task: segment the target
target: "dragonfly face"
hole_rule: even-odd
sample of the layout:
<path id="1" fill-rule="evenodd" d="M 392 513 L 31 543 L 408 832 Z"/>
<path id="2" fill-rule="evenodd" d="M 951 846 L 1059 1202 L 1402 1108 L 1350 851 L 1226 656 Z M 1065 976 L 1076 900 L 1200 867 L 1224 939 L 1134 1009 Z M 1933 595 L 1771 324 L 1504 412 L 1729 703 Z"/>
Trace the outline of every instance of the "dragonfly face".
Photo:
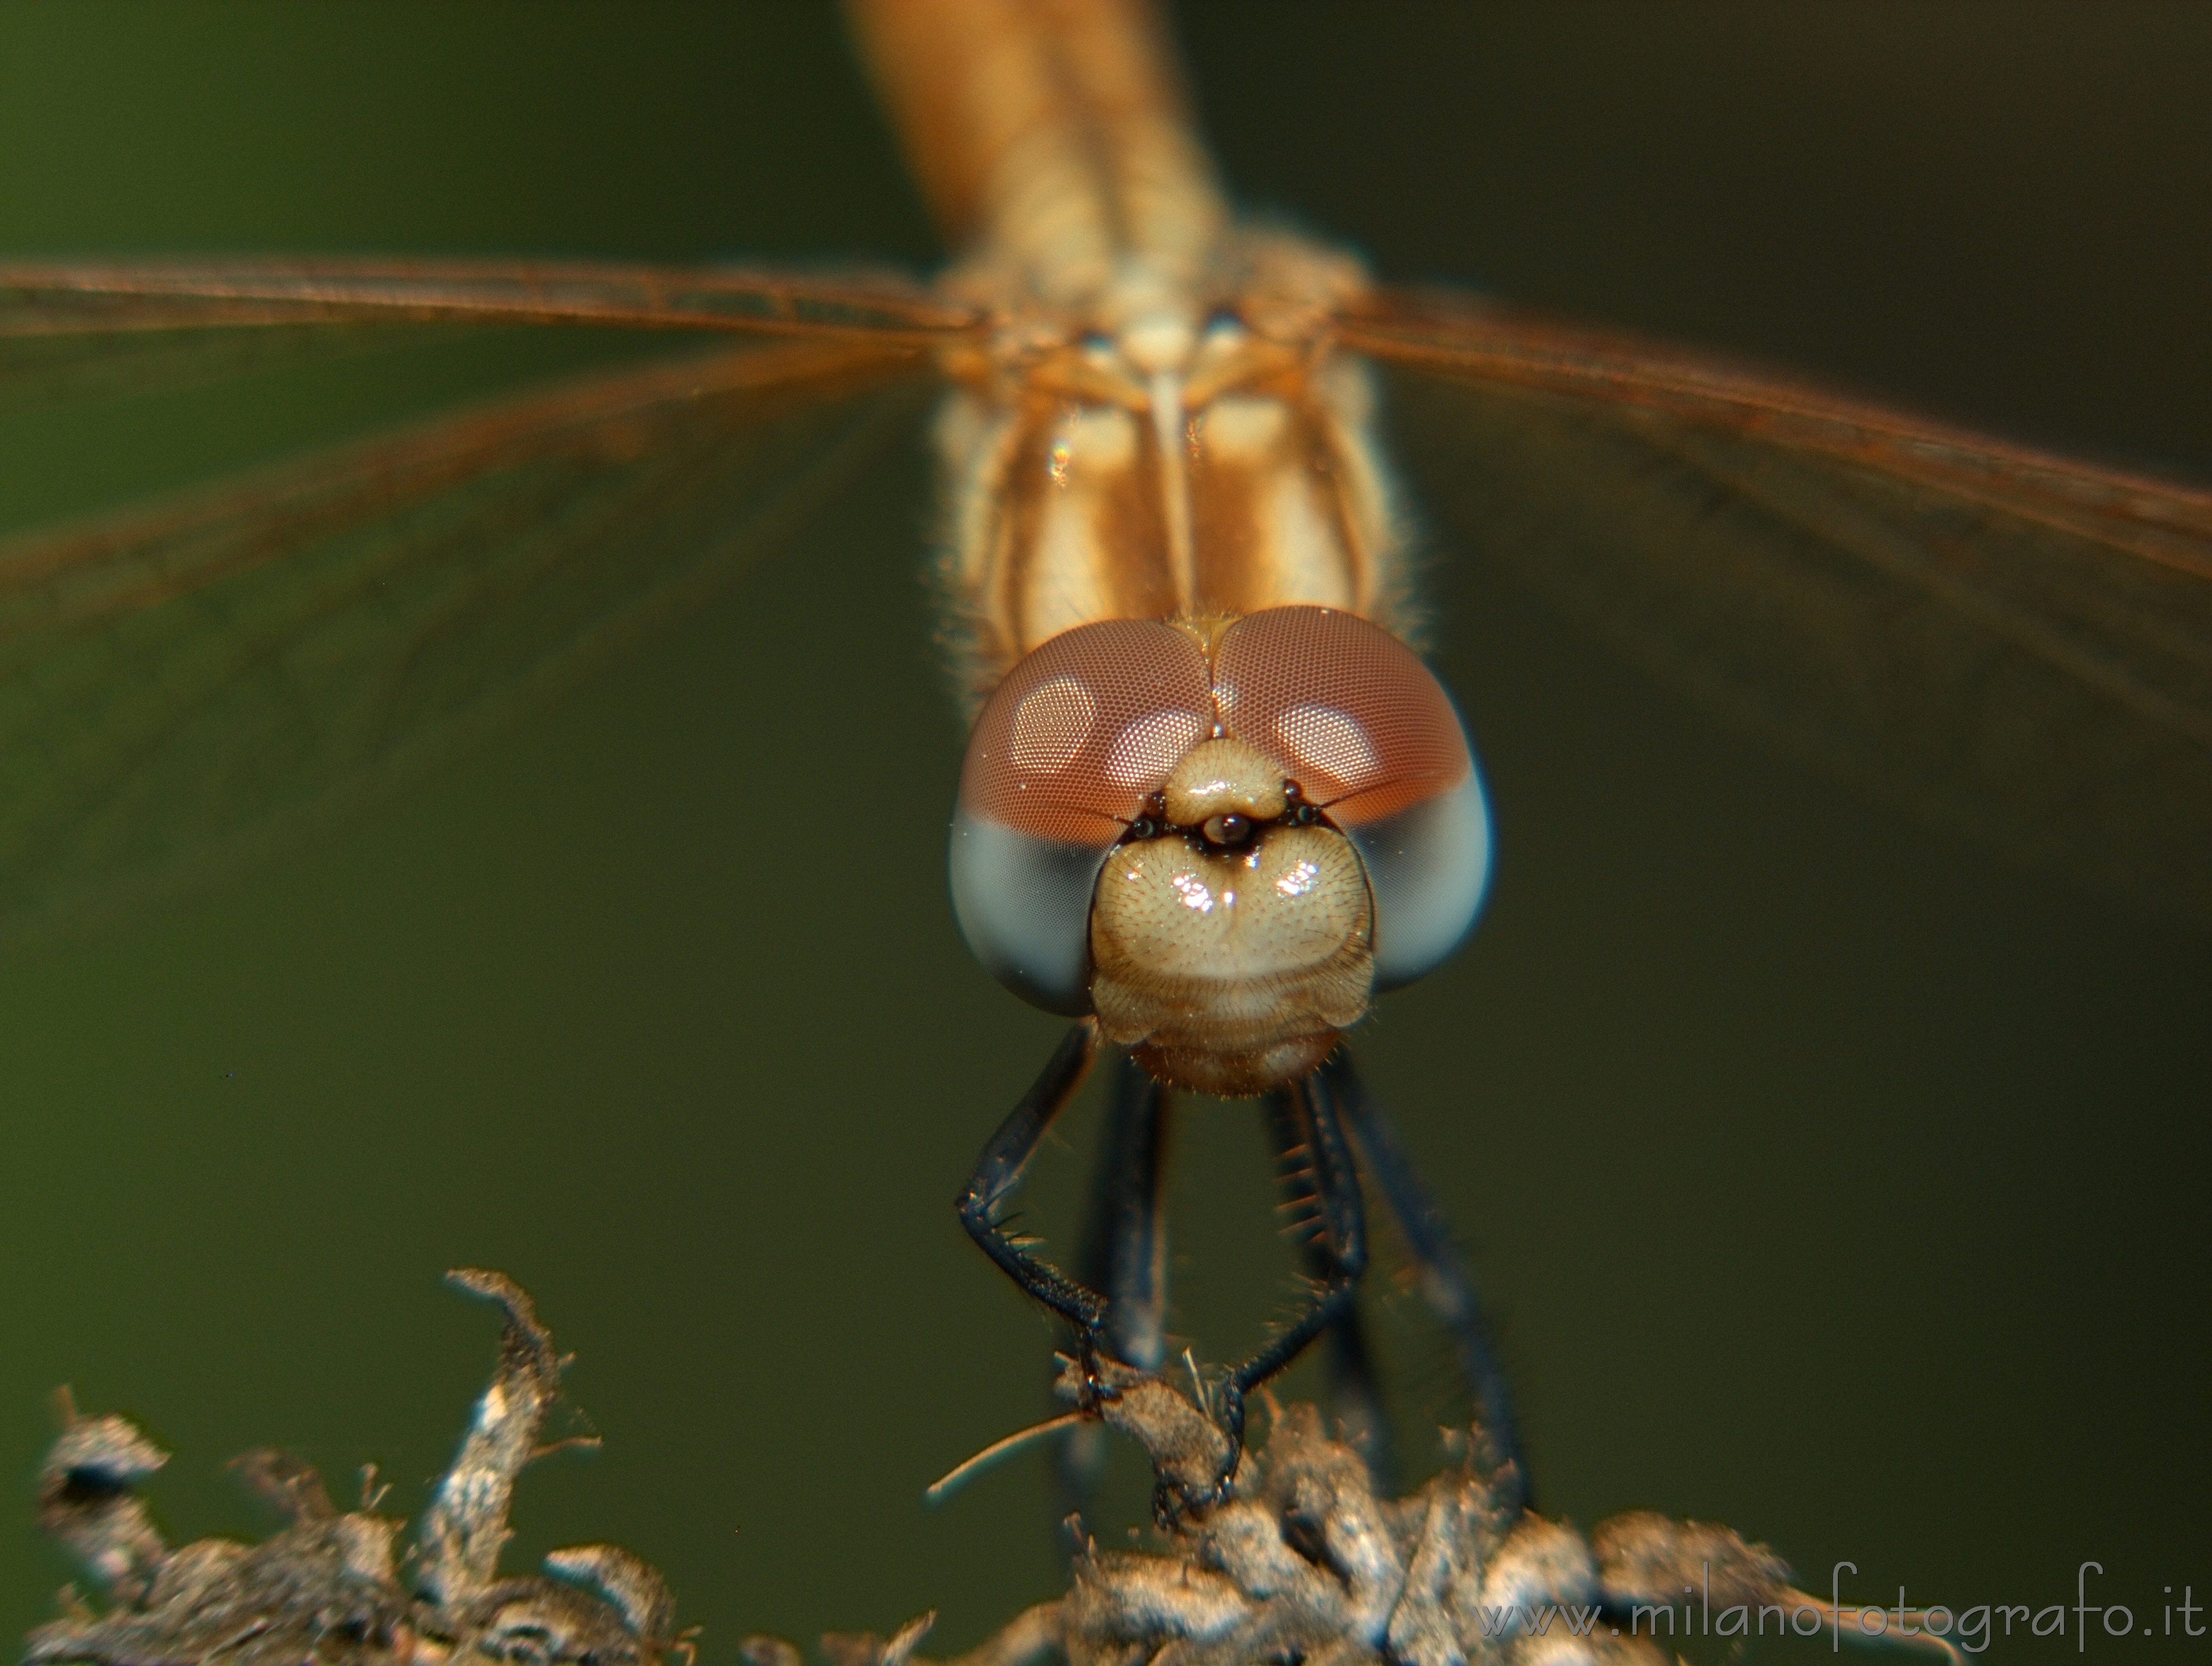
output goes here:
<path id="1" fill-rule="evenodd" d="M 1164 1080 L 1203 1091 L 1246 1095 L 1290 1082 L 1314 1067 L 1367 1008 L 1371 988 L 1412 982 L 1449 955 L 1474 921 L 1488 874 L 1490 832 L 1481 787 L 1459 718 L 1434 677 L 1394 636 L 1354 615 L 1292 605 L 1209 624 L 1103 621 L 1057 636 L 1023 660 L 985 705 L 969 745 L 951 847 L 952 889 L 964 934 L 983 964 L 1024 996 L 1052 1012 L 1097 1013 L 1103 1032 Z"/>

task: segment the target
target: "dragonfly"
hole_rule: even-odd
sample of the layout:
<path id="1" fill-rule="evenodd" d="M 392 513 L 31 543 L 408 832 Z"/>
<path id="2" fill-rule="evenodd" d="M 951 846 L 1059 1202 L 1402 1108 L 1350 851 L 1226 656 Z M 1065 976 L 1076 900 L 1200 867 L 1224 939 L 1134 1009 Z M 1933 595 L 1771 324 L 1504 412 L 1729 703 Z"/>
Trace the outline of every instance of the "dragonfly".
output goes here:
<path id="1" fill-rule="evenodd" d="M 1467 489 L 1504 521 L 1540 503 L 1553 529 L 1530 548 L 1639 644 L 1774 734 L 1807 742 L 2021 854 L 2203 910 L 2209 500 L 2190 488 L 2068 463 L 1672 349 L 1458 295 L 1379 285 L 1326 248 L 1241 226 L 1222 202 L 1141 12 L 956 6 L 861 8 L 862 33 L 948 236 L 975 252 L 936 283 L 736 269 L 360 261 L 8 267 L 0 326 L 25 376 L 119 376 L 380 329 L 505 323 L 657 330 L 738 344 L 605 374 L 122 520 L 17 545 L 4 560 L 9 755 L 27 760 L 0 851 L 14 904 L 28 909 L 321 812 L 444 738 L 489 721 L 483 641 L 448 655 L 456 617 L 527 617 L 532 629 L 492 639 L 513 689 L 681 600 L 802 512 L 884 396 L 939 391 L 952 538 L 945 581 L 975 703 L 1069 630 L 1127 617 L 1197 625 L 1201 652 L 1228 651 L 1206 622 L 1315 606 L 1394 632 L 1411 625 L 1387 475 L 1358 412 L 1362 364 L 1389 367 L 1464 452 Z M 1358 1238 L 1324 1122 L 1373 1114 L 1334 1052 L 1276 1102 L 1322 1195 L 1324 1297 L 1285 1337 L 1336 1326 Z M 1221 502 L 1275 489 L 1274 512 L 1335 527 L 1334 556 L 1288 577 L 1219 556 Z M 1073 569 L 1030 570 L 1050 539 L 1012 530 L 1076 505 L 1121 531 L 1085 600 Z M 1106 1284 L 1109 1347 L 1142 1355 L 1147 1256 Z M 1199 1079 L 1188 1058 L 1121 1068 L 1139 1183 L 1152 1083 Z M 1102 1038 L 1096 1013 L 1027 1110 L 1038 1122 Z M 1064 1001 L 968 911 L 971 936 L 1029 992 Z M 1081 1329 L 1103 1322 L 1032 1262 L 1014 1269 Z M 618 547 L 655 589 L 613 592 L 591 554 Z M 1020 1254 L 995 1232 L 995 1172 L 975 1193 L 987 1249 Z M 126 665 L 165 697 L 100 704 Z M 1365 854 L 1376 957 L 1389 952 L 1388 908 Z M 1141 1196 L 1121 1213 L 1127 1245 L 1152 1244 Z M 1150 833 L 1205 847 L 1206 818 Z M 984 466 L 992 435 L 1010 435 L 1001 482 Z M 1226 814 L 1307 833 L 1250 801 Z M 1166 777 L 1126 807 L 1125 830 L 1149 824 L 1148 799 Z M 1019 1171 L 1020 1139 L 994 1143 L 999 1172 Z M 313 562 L 313 585 L 270 581 Z"/>

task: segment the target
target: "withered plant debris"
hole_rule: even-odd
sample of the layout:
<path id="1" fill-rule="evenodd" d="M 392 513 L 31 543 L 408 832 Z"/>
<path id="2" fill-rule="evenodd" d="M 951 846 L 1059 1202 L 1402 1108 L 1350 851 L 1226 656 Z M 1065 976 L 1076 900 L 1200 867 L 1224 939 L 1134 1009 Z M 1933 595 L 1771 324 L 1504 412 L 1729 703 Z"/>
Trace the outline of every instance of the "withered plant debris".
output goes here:
<path id="1" fill-rule="evenodd" d="M 79 1416 L 64 1398 L 65 1426 L 39 1474 L 41 1524 L 72 1554 L 109 1601 L 97 1614 L 65 1591 L 64 1615 L 30 1634 L 25 1666 L 370 1666 L 480 1660 L 522 1666 L 643 1666 L 690 1649 L 672 1631 L 672 1601 L 659 1572 L 621 1547 L 597 1543 L 556 1550 L 545 1559 L 546 1573 L 503 1578 L 496 1571 L 514 1478 L 533 1457 L 564 1366 L 525 1292 L 499 1273 L 460 1270 L 451 1281 L 500 1304 L 506 1316 L 498 1365 L 452 1467 L 440 1482 L 404 1563 L 412 1578 L 402 1586 L 398 1521 L 375 1513 L 370 1499 L 357 1511 L 338 1512 L 313 1468 L 275 1452 L 250 1453 L 237 1467 L 289 1523 L 259 1545 L 208 1538 L 173 1550 L 161 1537 L 136 1489 L 168 1457 L 123 1416 Z"/>
<path id="2" fill-rule="evenodd" d="M 1225 1503 L 1176 1522 L 1152 1550 L 1085 1548 L 1065 1596 L 1030 1608 L 951 1666 L 1668 1666 L 1688 1589 L 1704 1617 L 1736 1608 L 1848 1640 L 1930 1649 L 1964 1666 L 1962 1652 L 1925 1630 L 1866 1632 L 1861 1614 L 1793 1589 L 1783 1561 L 1729 1529 L 1638 1512 L 1613 1517 L 1588 1534 L 1511 1505 L 1521 1491 L 1479 1428 L 1455 1438 L 1452 1465 L 1403 1499 L 1379 1499 L 1360 1453 L 1328 1434 L 1314 1408 L 1277 1409 L 1264 1444 L 1244 1452 Z M 542 1573 L 501 1578 L 496 1567 L 515 1477 L 536 1455 L 564 1365 L 523 1291 L 499 1274 L 467 1271 L 453 1281 L 500 1304 L 507 1316 L 498 1368 L 404 1557 L 398 1522 L 363 1508 L 338 1512 L 312 1468 L 270 1451 L 249 1454 L 237 1467 L 289 1523 L 260 1545 L 212 1539 L 171 1549 L 136 1490 L 167 1457 L 124 1417 L 67 1415 L 40 1475 L 41 1519 L 107 1597 L 102 1612 L 65 1591 L 64 1615 L 31 1633 L 25 1666 L 659 1666 L 693 1652 L 659 1572 L 620 1547 L 592 1544 L 552 1552 Z M 1218 1433 L 1203 1408 L 1172 1380 L 1103 1362 L 1086 1386 L 1103 1420 L 1144 1445 L 1163 1494 L 1214 1461 Z M 890 1636 L 834 1633 L 820 1640 L 827 1666 L 932 1666 L 917 1651 L 932 1619 L 926 1614 Z M 743 1666 L 802 1666 L 803 1652 L 782 1639 L 757 1635 L 738 1644 Z"/>

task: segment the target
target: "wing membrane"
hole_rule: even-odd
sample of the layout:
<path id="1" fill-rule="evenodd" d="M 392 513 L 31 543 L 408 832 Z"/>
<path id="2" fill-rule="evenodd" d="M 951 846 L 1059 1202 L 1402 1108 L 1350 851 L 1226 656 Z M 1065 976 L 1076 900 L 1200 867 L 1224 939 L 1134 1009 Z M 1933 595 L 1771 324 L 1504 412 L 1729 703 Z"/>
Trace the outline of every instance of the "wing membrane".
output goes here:
<path id="1" fill-rule="evenodd" d="M 1735 719 L 1907 799 L 1948 825 L 2161 906 L 2212 920 L 2212 494 L 2013 447 L 1679 351 L 1462 300 L 1382 292 L 1343 321 L 1340 341 L 1408 373 L 1400 394 L 1406 441 L 1438 508 L 1468 545 L 1507 562 L 1650 667 Z"/>
<path id="2" fill-rule="evenodd" d="M 96 911 L 254 853 L 368 799 L 479 737 L 729 577 L 741 560 L 791 528 L 920 389 L 913 356 L 820 341 L 735 348 L 585 377 L 106 522 L 0 547 L 0 929 Z"/>
<path id="3" fill-rule="evenodd" d="M 978 315 L 896 274 L 793 272 L 751 268 L 574 263 L 295 259 L 103 264 L 0 261 L 0 386 L 46 397 L 192 380 L 281 360 L 380 344 L 386 338 L 457 328 L 548 325 L 805 337 L 916 350 L 958 337 L 977 327 Z"/>

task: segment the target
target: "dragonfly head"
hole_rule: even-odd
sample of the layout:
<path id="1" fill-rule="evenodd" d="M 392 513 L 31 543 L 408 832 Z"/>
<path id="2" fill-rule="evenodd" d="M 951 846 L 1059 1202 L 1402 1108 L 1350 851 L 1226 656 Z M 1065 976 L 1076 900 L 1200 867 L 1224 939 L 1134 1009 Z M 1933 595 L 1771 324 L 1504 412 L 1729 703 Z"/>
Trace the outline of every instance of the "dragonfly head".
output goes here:
<path id="1" fill-rule="evenodd" d="M 985 705 L 969 744 L 951 851 L 953 897 L 965 937 L 985 966 L 1035 1004 L 1065 1013 L 1096 1012 L 1106 1039 L 1127 1047 L 1161 1080 L 1216 1094 L 1258 1093 L 1304 1074 L 1367 1010 L 1374 990 L 1410 982 L 1446 958 L 1474 922 L 1487 880 L 1490 836 L 1481 787 L 1456 711 L 1425 666 L 1389 634 L 1348 613 L 1303 606 L 1272 609 L 1208 628 L 1137 620 L 1106 620 L 1055 636 L 1018 663 Z"/>

